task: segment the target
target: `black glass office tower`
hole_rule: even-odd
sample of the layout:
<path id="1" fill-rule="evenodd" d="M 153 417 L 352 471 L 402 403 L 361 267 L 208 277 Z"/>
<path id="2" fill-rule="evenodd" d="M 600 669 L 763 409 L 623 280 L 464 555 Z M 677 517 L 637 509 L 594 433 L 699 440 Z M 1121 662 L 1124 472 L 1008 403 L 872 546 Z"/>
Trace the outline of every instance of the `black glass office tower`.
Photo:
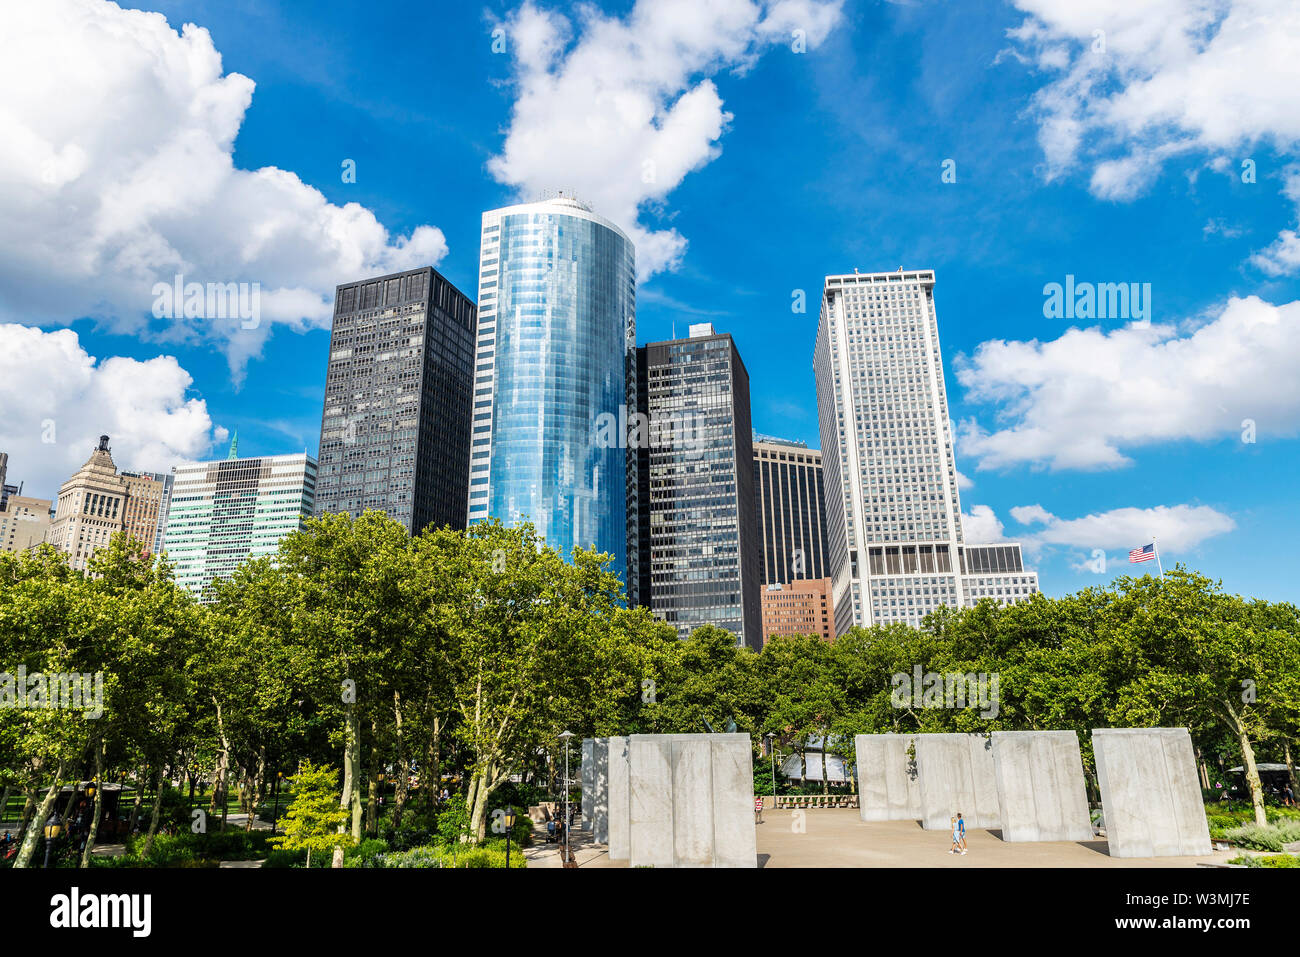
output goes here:
<path id="1" fill-rule="evenodd" d="M 803 579 L 819 579 L 827 576 L 824 524 L 824 497 L 820 451 L 807 449 L 806 444 L 756 435 L 753 445 L 756 501 L 763 544 L 763 585 L 784 584 Z"/>
<path id="2" fill-rule="evenodd" d="M 648 344 L 638 350 L 638 400 L 647 420 L 643 455 L 638 458 L 643 512 L 639 517 L 643 534 L 637 537 L 644 567 L 648 567 L 648 602 L 642 589 L 641 600 L 655 616 L 673 625 L 683 638 L 699 625 L 710 624 L 732 631 L 739 642 L 761 650 L 761 540 L 757 527 L 748 374 L 731 338 L 703 324 L 691 327 L 690 338 Z"/>
<path id="3" fill-rule="evenodd" d="M 416 535 L 428 525 L 466 527 L 477 313 L 475 304 L 435 270 L 427 267 L 337 286 L 320 442 L 315 514 L 346 513 L 357 516 L 367 509 L 382 510 Z"/>

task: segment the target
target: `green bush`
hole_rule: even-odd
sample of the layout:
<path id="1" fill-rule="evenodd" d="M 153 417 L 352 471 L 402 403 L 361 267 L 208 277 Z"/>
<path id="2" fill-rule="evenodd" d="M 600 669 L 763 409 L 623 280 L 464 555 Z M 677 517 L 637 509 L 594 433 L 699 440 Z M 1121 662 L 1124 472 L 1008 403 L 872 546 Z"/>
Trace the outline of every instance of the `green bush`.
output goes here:
<path id="1" fill-rule="evenodd" d="M 462 836 L 468 834 L 470 823 L 470 815 L 464 796 L 458 794 L 452 796 L 437 815 L 436 822 L 436 841 L 440 844 L 459 843 Z"/>
<path id="2" fill-rule="evenodd" d="M 459 846 L 431 845 L 377 855 L 369 866 L 377 868 L 505 868 L 504 842 L 501 849 L 491 846 Z M 510 864 L 511 869 L 527 867 L 522 853 L 511 853 Z"/>
<path id="3" fill-rule="evenodd" d="M 344 849 L 344 868 L 377 866 L 373 863 L 375 858 L 391 852 L 389 844 L 381 839 L 371 838 Z M 302 849 L 289 850 L 277 848 L 270 850 L 263 864 L 263 868 L 281 869 L 286 868 L 306 868 L 306 851 Z M 312 869 L 332 867 L 333 856 L 331 852 L 314 852 L 310 863 Z"/>
<path id="4" fill-rule="evenodd" d="M 428 811 L 418 811 L 409 809 L 404 810 L 400 827 L 394 827 L 390 817 L 381 818 L 379 825 L 380 835 L 393 850 L 406 850 L 414 847 L 435 843 L 438 839 L 438 819 L 435 813 Z"/>
<path id="5" fill-rule="evenodd" d="M 1283 844 L 1300 840 L 1300 821 L 1285 819 L 1264 827 L 1254 824 L 1248 824 L 1223 831 L 1223 839 L 1233 844 L 1261 851 L 1281 852 Z"/>
<path id="6" fill-rule="evenodd" d="M 344 867 L 370 867 L 377 856 L 389 853 L 391 849 L 386 841 L 374 838 L 364 840 L 358 845 L 345 849 Z"/>
<path id="7" fill-rule="evenodd" d="M 1242 865 L 1253 868 L 1300 868 L 1300 856 L 1288 854 L 1276 854 L 1263 856 L 1241 855 L 1232 859 L 1227 863 Z"/>

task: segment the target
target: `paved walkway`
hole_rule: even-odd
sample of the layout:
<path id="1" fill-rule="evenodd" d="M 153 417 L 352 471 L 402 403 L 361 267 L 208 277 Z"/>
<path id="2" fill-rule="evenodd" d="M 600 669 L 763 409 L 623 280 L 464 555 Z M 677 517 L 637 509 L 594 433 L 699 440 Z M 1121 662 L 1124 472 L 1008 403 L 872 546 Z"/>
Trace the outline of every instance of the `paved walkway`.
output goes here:
<path id="1" fill-rule="evenodd" d="M 968 852 L 965 856 L 949 854 L 951 839 L 949 831 L 927 831 L 914 821 L 862 822 L 856 809 L 807 810 L 803 815 L 804 832 L 794 831 L 795 816 L 788 810 L 764 812 L 764 823 L 756 826 L 760 867 L 927 867 L 950 868 L 991 867 L 1058 867 L 1079 868 L 1102 867 L 1193 867 L 1200 863 L 1223 863 L 1237 852 L 1217 852 L 1201 857 L 1156 858 L 1110 858 L 1104 837 L 1090 842 L 1041 842 L 1008 843 L 1001 840 L 1000 830 L 971 829 L 967 833 Z"/>
<path id="2" fill-rule="evenodd" d="M 592 832 L 576 827 L 570 833 L 569 847 L 579 867 L 601 867 L 620 866 L 609 862 L 607 848 L 603 845 L 597 845 L 592 841 Z M 530 868 L 563 868 L 562 844 L 547 843 L 545 825 L 534 824 L 532 846 L 522 849 Z"/>
<path id="3" fill-rule="evenodd" d="M 861 822 L 858 809 L 816 809 L 803 812 L 804 832 L 794 831 L 795 818 L 790 810 L 765 810 L 764 823 L 756 825 L 759 867 L 866 868 L 897 867 L 976 868 L 982 867 L 1147 868 L 1194 867 L 1203 863 L 1225 863 L 1240 851 L 1219 851 L 1200 857 L 1154 858 L 1110 858 L 1104 838 L 1088 842 L 1003 843 L 998 830 L 971 829 L 967 834 L 968 853 L 963 856 L 948 854 L 951 843 L 949 831 L 926 831 L 916 822 Z M 605 846 L 592 844 L 589 832 L 574 829 L 571 836 L 580 867 L 626 867 L 624 862 L 610 862 Z M 560 867 L 560 855 L 555 845 L 547 845 L 543 828 L 534 847 L 527 849 L 530 867 Z"/>

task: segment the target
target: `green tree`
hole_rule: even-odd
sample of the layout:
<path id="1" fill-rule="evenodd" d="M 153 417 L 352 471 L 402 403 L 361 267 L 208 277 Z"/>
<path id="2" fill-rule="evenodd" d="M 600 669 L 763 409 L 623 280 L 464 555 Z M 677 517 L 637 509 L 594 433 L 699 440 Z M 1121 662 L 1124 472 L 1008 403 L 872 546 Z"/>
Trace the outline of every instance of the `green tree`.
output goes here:
<path id="1" fill-rule="evenodd" d="M 354 844 L 352 836 L 340 830 L 346 825 L 349 813 L 347 808 L 340 805 L 337 798 L 338 772 L 332 767 L 315 765 L 306 760 L 293 778 L 294 798 L 285 813 L 283 822 L 284 834 L 268 840 L 284 849 L 306 851 L 306 865 L 310 868 L 312 851 L 329 852 Z"/>

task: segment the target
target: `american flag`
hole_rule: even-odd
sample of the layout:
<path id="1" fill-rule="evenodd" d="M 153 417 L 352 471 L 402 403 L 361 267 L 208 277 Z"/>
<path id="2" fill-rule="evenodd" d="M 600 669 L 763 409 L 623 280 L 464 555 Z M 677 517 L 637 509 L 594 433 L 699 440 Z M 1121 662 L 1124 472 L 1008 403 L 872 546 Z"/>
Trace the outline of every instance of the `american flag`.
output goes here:
<path id="1" fill-rule="evenodd" d="M 1154 542 L 1129 551 L 1129 563 L 1135 563 L 1153 560 L 1155 556 Z"/>

